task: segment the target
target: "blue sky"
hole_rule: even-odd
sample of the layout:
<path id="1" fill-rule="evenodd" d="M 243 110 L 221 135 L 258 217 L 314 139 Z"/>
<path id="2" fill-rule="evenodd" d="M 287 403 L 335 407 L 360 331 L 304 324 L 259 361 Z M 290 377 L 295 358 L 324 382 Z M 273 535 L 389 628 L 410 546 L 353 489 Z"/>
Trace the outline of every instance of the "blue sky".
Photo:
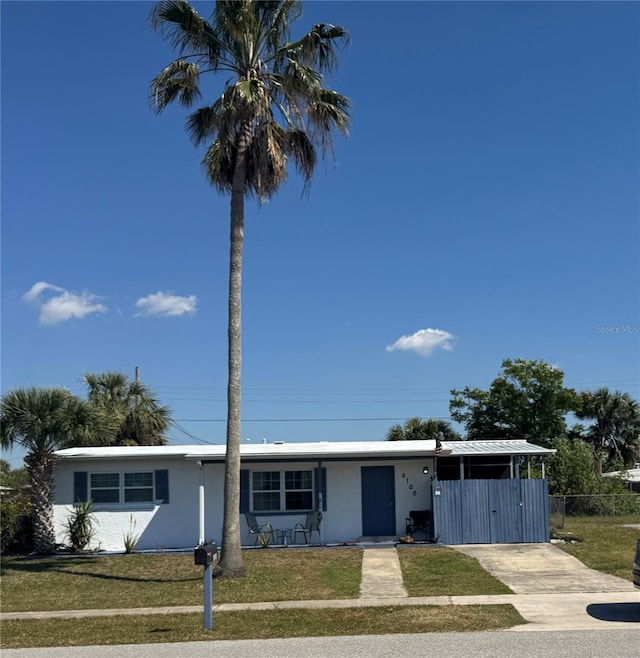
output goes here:
<path id="1" fill-rule="evenodd" d="M 448 417 L 449 389 L 491 384 L 504 358 L 542 359 L 563 369 L 566 383 L 581 390 L 606 385 L 640 397 L 639 270 L 640 76 L 640 6 L 636 3 L 530 3 L 310 2 L 294 28 L 295 36 L 317 21 L 341 24 L 352 33 L 331 86 L 353 100 L 350 138 L 336 138 L 336 161 L 320 164 L 308 198 L 295 175 L 268 205 L 247 204 L 243 310 L 243 440 L 382 440 L 389 426 L 411 416 Z M 64 386 L 81 395 L 83 373 L 140 368 L 142 377 L 174 411 L 173 442 L 224 442 L 229 201 L 207 185 L 200 165 L 201 155 L 184 133 L 185 110 L 173 107 L 157 118 L 147 106 L 149 80 L 172 59 L 172 52 L 147 25 L 150 2 L 2 2 L 2 392 L 17 386 Z M 194 3 L 207 15 L 210 3 Z M 220 89 L 212 81 L 209 99 Z"/>

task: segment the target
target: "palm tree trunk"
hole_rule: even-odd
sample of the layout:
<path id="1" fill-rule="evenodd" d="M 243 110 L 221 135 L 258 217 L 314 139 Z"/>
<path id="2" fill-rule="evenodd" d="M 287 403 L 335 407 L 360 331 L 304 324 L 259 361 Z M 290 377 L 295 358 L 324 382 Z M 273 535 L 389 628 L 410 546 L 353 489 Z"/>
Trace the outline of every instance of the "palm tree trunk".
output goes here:
<path id="1" fill-rule="evenodd" d="M 240 135 L 231 195 L 231 220 L 230 243 L 228 342 L 228 357 L 227 424 L 224 494 L 224 512 L 222 542 L 222 553 L 219 566 L 222 577 L 243 577 L 246 573 L 242 557 L 240 526 L 240 483 L 241 379 L 242 352 L 241 347 L 241 310 L 242 272 L 244 237 L 244 186 L 246 175 L 246 151 L 250 137 L 251 123 L 246 122 Z"/>
<path id="2" fill-rule="evenodd" d="M 33 516 L 34 548 L 36 553 L 46 555 L 54 552 L 56 544 L 53 517 L 53 504 L 52 497 L 54 485 L 54 476 L 55 456 L 49 452 L 31 452 L 26 455 L 24 460 L 30 476 L 32 512 Z"/>

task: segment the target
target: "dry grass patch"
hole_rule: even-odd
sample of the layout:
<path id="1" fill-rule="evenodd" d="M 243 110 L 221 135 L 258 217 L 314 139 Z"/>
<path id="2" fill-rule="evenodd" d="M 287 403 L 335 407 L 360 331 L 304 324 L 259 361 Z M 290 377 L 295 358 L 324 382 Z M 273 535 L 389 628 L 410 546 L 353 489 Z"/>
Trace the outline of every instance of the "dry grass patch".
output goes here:
<path id="1" fill-rule="evenodd" d="M 625 524 L 640 523 L 640 518 L 636 515 L 625 517 L 566 517 L 563 530 L 556 534 L 568 540 L 576 540 L 577 543 L 556 544 L 557 547 L 572 555 L 589 567 L 630 581 L 632 580 L 632 567 L 637 540 L 640 539 L 640 529 L 624 527 Z"/>
<path id="2" fill-rule="evenodd" d="M 0 609 L 4 612 L 15 611 L 92 609 L 198 605 L 203 601 L 203 568 L 194 566 L 193 555 L 149 554 L 132 555 L 33 559 L 21 557 L 2 557 Z M 361 575 L 362 551 L 355 549 L 271 550 L 245 551 L 244 557 L 248 575 L 242 580 L 214 580 L 214 601 L 218 603 L 344 598 L 358 597 Z M 32 595 L 38 590 L 38 598 Z"/>
<path id="3" fill-rule="evenodd" d="M 509 588 L 482 568 L 477 560 L 452 549 L 444 547 L 412 547 L 398 549 L 404 584 L 409 596 L 420 596 L 503 594 L 513 593 Z"/>
<path id="4" fill-rule="evenodd" d="M 157 615 L 130 617 L 103 617 L 78 620 L 57 619 L 47 620 L 10 620 L 2 623 L 2 648 L 102 645 L 215 640 L 286 638 L 295 637 L 407 633 L 478 631 L 505 629 L 525 622 L 512 605 L 487 605 L 483 606 L 432 606 L 323 609 L 319 610 L 297 609 L 266 611 L 222 612 L 214 614 L 214 630 L 204 631 L 202 615 Z"/>

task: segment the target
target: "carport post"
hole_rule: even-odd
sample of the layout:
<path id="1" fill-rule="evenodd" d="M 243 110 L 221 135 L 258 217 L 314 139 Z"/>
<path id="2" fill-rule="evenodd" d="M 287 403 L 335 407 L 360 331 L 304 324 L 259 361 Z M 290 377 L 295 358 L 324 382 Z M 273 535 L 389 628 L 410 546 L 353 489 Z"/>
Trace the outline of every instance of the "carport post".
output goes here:
<path id="1" fill-rule="evenodd" d="M 205 540 L 205 513 L 204 509 L 205 503 L 204 480 L 204 470 L 202 461 L 198 461 L 198 465 L 200 469 L 199 499 L 199 545 L 203 544 Z"/>

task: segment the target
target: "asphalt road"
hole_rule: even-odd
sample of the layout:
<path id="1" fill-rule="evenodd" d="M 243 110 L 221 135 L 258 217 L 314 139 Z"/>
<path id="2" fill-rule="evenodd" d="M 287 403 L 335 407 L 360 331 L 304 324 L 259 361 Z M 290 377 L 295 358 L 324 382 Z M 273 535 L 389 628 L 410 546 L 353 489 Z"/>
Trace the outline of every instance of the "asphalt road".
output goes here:
<path id="1" fill-rule="evenodd" d="M 217 655 L 227 658 L 300 658 L 387 658 L 399 656 L 427 655 L 442 658 L 480 658 L 498 656 L 526 658 L 637 658 L 640 654 L 640 630 L 586 630 L 521 633 L 507 631 L 474 633 L 439 633 L 427 634 L 309 638 L 132 645 L 2 650 L 2 658 L 84 658 L 89 655 L 93 658 L 206 658 Z"/>

